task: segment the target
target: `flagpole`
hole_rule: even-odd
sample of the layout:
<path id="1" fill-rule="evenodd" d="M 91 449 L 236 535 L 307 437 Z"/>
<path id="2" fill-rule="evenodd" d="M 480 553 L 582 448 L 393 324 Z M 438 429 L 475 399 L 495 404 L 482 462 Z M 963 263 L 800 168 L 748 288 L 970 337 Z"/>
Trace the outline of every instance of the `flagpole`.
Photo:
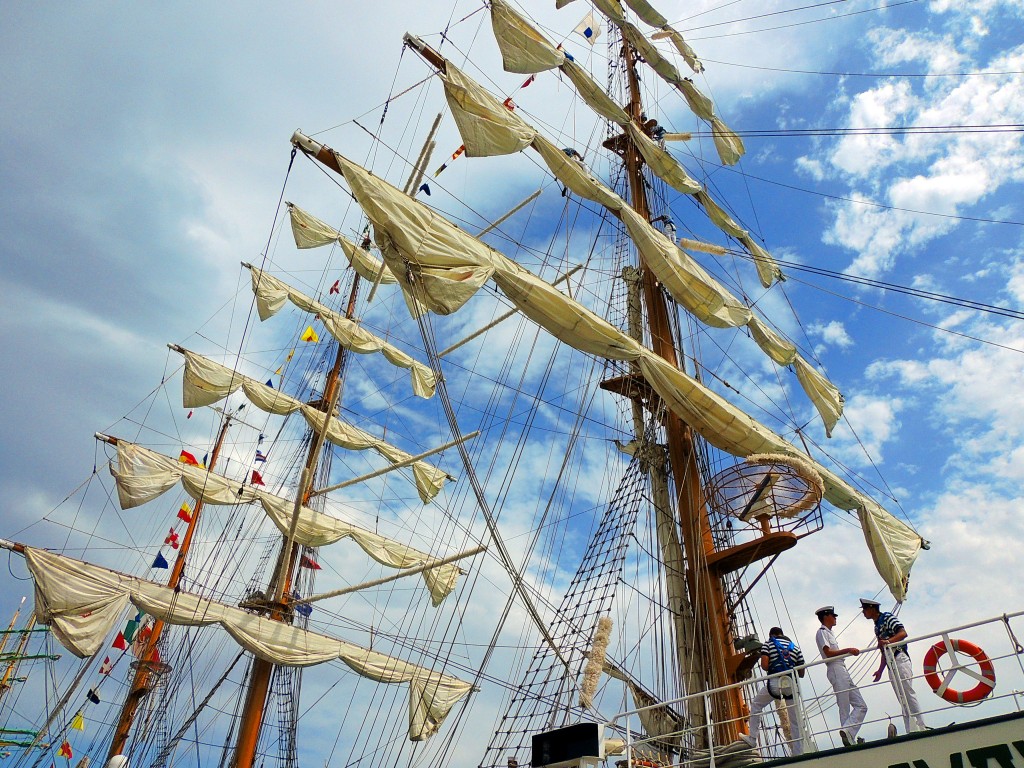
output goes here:
<path id="1" fill-rule="evenodd" d="M 135 673 L 120 713 L 106 760 L 121 754 L 126 744 L 140 705 L 152 688 L 151 679 L 159 669 L 155 660 L 157 644 L 164 627 L 164 622 L 157 618 L 135 665 Z M 168 588 L 178 588 L 203 506 L 203 500 L 199 498 L 194 508 L 167 583 Z M 224 412 L 224 418 L 209 463 L 208 471 L 212 470 L 218 459 L 228 428 L 234 415 Z M 96 432 L 96 439 L 117 446 L 119 439 Z"/>

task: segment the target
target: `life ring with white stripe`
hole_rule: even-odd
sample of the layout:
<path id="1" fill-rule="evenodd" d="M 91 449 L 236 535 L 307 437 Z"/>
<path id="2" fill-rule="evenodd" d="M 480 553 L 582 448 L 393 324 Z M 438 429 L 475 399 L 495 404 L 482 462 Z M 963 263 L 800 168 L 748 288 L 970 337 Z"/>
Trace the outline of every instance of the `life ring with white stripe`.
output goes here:
<path id="1" fill-rule="evenodd" d="M 977 702 L 988 696 L 995 687 L 996 677 L 993 663 L 982 648 L 968 641 L 957 639 L 952 639 L 934 644 L 927 652 L 923 662 L 924 676 L 932 690 L 943 699 L 956 704 L 965 704 Z M 937 665 L 938 659 L 948 652 L 947 643 L 954 651 L 971 656 L 980 668 L 981 677 L 975 687 L 966 691 L 959 691 L 947 685 L 956 671 L 961 669 L 974 677 L 978 677 L 977 673 L 972 672 L 956 662 L 955 653 L 953 657 L 953 667 L 945 675 L 943 680 L 939 677 Z"/>

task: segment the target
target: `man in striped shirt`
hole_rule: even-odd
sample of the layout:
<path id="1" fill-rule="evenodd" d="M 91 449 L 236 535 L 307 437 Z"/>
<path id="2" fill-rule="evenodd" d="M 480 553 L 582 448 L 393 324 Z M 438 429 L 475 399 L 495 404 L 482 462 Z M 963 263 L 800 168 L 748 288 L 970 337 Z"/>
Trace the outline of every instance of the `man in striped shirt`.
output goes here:
<path id="1" fill-rule="evenodd" d="M 913 670 L 908 651 L 905 645 L 895 645 L 907 638 L 908 634 L 904 626 L 892 613 L 880 611 L 880 603 L 873 600 L 860 598 L 864 617 L 874 622 L 875 635 L 882 654 L 882 663 L 874 676 L 875 681 L 879 681 L 882 671 L 888 664 L 885 652 L 886 646 L 893 646 L 893 664 L 889 668 L 889 678 L 901 706 L 906 731 L 925 730 L 926 726 L 912 685 Z M 913 730 L 911 721 L 912 717 L 914 722 Z"/>
<path id="2" fill-rule="evenodd" d="M 789 750 L 792 755 L 802 754 L 802 740 L 800 724 L 801 714 L 792 706 L 793 692 L 797 682 L 791 677 L 779 677 L 767 681 L 750 703 L 749 735 L 741 737 L 749 744 L 756 747 L 759 738 L 762 710 L 774 699 L 781 699 L 789 720 L 790 739 Z M 767 674 L 772 674 L 793 669 L 804 664 L 804 658 L 799 648 L 785 636 L 781 627 L 772 627 L 769 632 L 769 638 L 761 647 L 760 664 Z M 801 669 L 796 671 L 800 678 L 804 676 L 805 670 Z"/>

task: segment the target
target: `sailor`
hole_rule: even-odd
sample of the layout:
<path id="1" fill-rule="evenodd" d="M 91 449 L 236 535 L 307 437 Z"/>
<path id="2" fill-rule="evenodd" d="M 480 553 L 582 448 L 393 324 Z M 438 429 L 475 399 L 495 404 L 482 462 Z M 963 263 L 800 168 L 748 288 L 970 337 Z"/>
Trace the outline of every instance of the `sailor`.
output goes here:
<path id="1" fill-rule="evenodd" d="M 801 714 L 792 706 L 796 684 L 796 680 L 789 676 L 771 679 L 760 689 L 750 704 L 749 735 L 742 735 L 742 739 L 752 746 L 757 746 L 759 736 L 762 710 L 774 699 L 783 701 L 783 705 L 787 711 L 790 727 L 790 739 L 789 750 L 792 755 L 802 754 L 802 740 L 800 724 Z M 785 635 L 780 627 L 772 627 L 769 632 L 769 638 L 760 648 L 760 665 L 769 674 L 791 670 L 805 663 L 801 650 Z M 797 674 L 802 678 L 805 673 L 805 669 L 798 669 Z"/>
<path id="2" fill-rule="evenodd" d="M 863 743 L 864 739 L 856 736 L 866 716 L 867 706 L 859 690 L 853 681 L 842 657 L 846 655 L 858 656 L 860 652 L 857 647 L 839 648 L 833 629 L 838 621 L 834 606 L 825 606 L 818 609 L 815 613 L 821 625 L 816 634 L 816 645 L 826 663 L 826 674 L 835 694 L 839 710 L 840 720 L 840 737 L 844 746 L 850 746 L 855 743 Z"/>
<path id="3" fill-rule="evenodd" d="M 907 638 L 908 634 L 903 624 L 892 613 L 880 611 L 880 603 L 874 600 L 861 598 L 860 601 L 864 617 L 874 622 L 875 635 L 882 654 L 882 662 L 874 677 L 875 682 L 879 680 L 883 669 L 887 666 L 885 650 L 886 646 L 893 646 L 893 661 L 895 668 L 889 667 L 889 678 L 901 706 L 906 732 L 911 732 L 911 717 L 914 721 L 914 730 L 926 730 L 926 726 L 912 685 L 913 671 L 908 651 L 905 645 L 894 645 Z"/>

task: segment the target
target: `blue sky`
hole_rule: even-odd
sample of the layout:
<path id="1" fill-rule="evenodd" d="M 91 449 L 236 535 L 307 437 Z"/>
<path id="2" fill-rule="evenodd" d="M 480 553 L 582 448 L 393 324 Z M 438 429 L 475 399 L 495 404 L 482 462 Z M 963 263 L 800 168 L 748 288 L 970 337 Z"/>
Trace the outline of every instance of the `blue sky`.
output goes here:
<path id="1" fill-rule="evenodd" d="M 414 156 L 442 100 L 436 83 L 395 100 L 384 146 L 371 149 L 361 125 L 375 131 L 383 100 L 426 78 L 429 70 L 399 43 L 407 29 L 438 45 L 438 31 L 451 24 L 450 56 L 493 90 L 514 93 L 521 112 L 547 135 L 579 147 L 600 143 L 567 86 L 548 74 L 521 92 L 522 76 L 502 73 L 485 18 L 471 2 L 446 10 L 397 2 L 343 11 L 325 2 L 278 10 L 237 4 L 131 8 L 112 3 L 56 8 L 8 4 L 0 13 L 2 163 L 0 285 L 6 298 L 0 316 L 7 362 L 2 412 L 5 441 L 0 490 L 7 502 L 4 535 L 44 546 L 81 545 L 82 531 L 96 530 L 128 549 L 142 569 L 162 536 L 162 519 L 133 534 L 99 513 L 103 498 L 62 504 L 99 464 L 100 482 L 111 488 L 91 433 L 114 426 L 132 438 L 143 420 L 152 444 L 208 445 L 210 424 L 185 421 L 175 397 L 148 398 L 177 364 L 164 345 L 172 340 L 203 351 L 239 349 L 250 293 L 239 260 L 257 262 L 269 239 L 272 268 L 322 292 L 340 266 L 294 250 L 274 224 L 292 133 L 299 126 L 399 185 L 409 170 L 395 155 Z M 747 136 L 747 156 L 735 169 L 720 168 L 706 139 L 676 146 L 677 156 L 783 261 L 1016 309 L 1024 296 L 1021 132 L 961 131 L 955 126 L 1024 125 L 1022 20 L 1019 3 L 997 1 L 882 3 L 851 1 L 798 12 L 781 3 L 658 4 L 704 58 L 707 72 L 696 79 L 729 125 L 739 131 L 810 131 L 813 135 Z M 933 547 L 918 560 L 904 616 L 923 632 L 958 617 L 969 603 L 973 619 L 1020 607 L 1021 479 L 1024 473 L 1022 322 L 790 269 L 783 290 L 762 293 L 747 265 L 698 256 L 703 264 L 741 291 L 820 363 L 845 394 L 848 422 L 827 442 L 789 376 L 756 357 L 735 333 L 700 332 L 710 371 L 735 385 L 753 368 L 755 406 L 788 401 L 816 447 L 881 485 Z M 801 546 L 801 558 L 779 562 L 780 581 L 797 587 L 782 616 L 766 607 L 756 615 L 765 624 L 783 621 L 810 641 L 814 606 L 847 603 L 880 589 L 856 530 L 827 514 L 825 530 Z M 459 159 L 433 186 L 430 201 L 474 231 L 546 181 L 537 163 L 517 158 Z M 454 359 L 504 381 L 503 402 L 512 404 L 513 373 L 536 343 L 542 351 L 554 347 L 530 325 L 510 323 Z M 446 426 L 435 412 L 415 422 L 416 409 L 394 377 L 387 398 L 403 398 L 399 417 L 382 425 L 382 394 L 371 386 L 346 393 L 346 403 L 361 419 L 373 417 L 410 451 L 440 442 Z M 560 443 L 553 440 L 517 457 L 536 482 L 510 485 L 501 520 L 519 557 Z M 362 225 L 336 185 L 299 161 L 289 180 L 288 198 L 345 229 Z M 539 208 L 502 229 L 509 236 L 546 250 L 563 202 L 549 186 Z M 293 313 L 274 330 L 247 330 L 245 353 L 277 361 L 304 321 Z M 644 86 L 659 120 L 679 131 L 701 129 L 670 89 L 648 76 Z M 481 298 L 457 316 L 433 320 L 442 346 L 490 318 L 497 303 Z M 567 38 L 587 7 L 578 1 L 565 9 L 526 6 L 552 37 Z M 419 330 L 406 317 L 389 325 L 383 310 L 402 306 L 392 294 L 367 311 L 367 322 L 416 348 Z M 609 484 L 602 450 L 588 456 L 578 504 L 597 503 Z M 556 435 L 567 431 L 575 394 L 558 411 L 551 382 L 539 420 Z M 409 493 L 392 483 L 356 500 L 371 515 L 373 499 L 385 495 L 400 530 Z M 568 37 L 576 56 L 602 78 L 608 49 Z M 714 236 L 687 202 L 669 194 L 681 230 Z M 453 367 L 452 386 L 466 422 L 482 402 Z M 4 616 L 28 588 L 16 563 L 0 599 Z M 502 442 L 480 451 L 498 478 L 515 449 Z M 952 130 L 836 136 L 834 130 L 916 126 Z M 444 120 L 433 167 L 459 143 L 450 119 Z M 491 590 L 507 596 L 507 581 L 492 559 L 484 567 Z M 578 359 L 557 366 L 558 383 L 583 374 Z M 537 252 L 515 252 L 497 237 L 491 243 L 533 268 Z M 468 539 L 484 538 L 480 521 L 467 512 Z M 611 405 L 598 402 L 593 422 L 614 419 Z M 589 246 L 583 237 L 565 248 L 578 260 Z M 854 625 L 849 642 L 866 644 L 866 628 Z M 451 506 L 465 504 L 466 483 L 458 483 Z M 356 474 L 366 466 L 355 458 L 343 468 Z"/>

